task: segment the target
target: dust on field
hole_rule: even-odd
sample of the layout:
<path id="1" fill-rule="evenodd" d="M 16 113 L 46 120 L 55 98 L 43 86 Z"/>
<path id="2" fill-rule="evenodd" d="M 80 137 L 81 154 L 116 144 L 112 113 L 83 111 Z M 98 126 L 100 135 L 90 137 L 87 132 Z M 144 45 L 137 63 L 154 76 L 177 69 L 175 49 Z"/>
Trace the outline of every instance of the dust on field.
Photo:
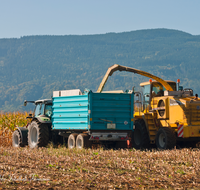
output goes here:
<path id="1" fill-rule="evenodd" d="M 51 146 L 47 148 L 29 149 L 28 147 L 22 148 L 0 147 L 0 187 L 3 188 L 29 189 L 27 188 L 38 189 L 80 189 L 84 188 L 89 189 L 187 189 L 200 189 L 200 149 L 178 149 L 161 151 L 153 150 L 142 151 L 133 149 L 125 150 L 118 150 L 88 149 L 79 150 L 75 149 L 70 150 L 64 147 L 54 148 Z"/>

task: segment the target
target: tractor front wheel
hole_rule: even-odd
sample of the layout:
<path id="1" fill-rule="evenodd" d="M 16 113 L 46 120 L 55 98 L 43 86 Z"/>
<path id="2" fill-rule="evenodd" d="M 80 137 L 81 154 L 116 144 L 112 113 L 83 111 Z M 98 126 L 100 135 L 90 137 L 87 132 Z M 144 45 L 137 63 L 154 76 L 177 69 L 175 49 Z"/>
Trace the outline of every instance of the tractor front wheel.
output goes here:
<path id="1" fill-rule="evenodd" d="M 17 130 L 16 129 L 13 133 L 12 138 L 12 146 L 15 147 L 23 147 L 22 141 L 22 137 L 19 131 Z"/>

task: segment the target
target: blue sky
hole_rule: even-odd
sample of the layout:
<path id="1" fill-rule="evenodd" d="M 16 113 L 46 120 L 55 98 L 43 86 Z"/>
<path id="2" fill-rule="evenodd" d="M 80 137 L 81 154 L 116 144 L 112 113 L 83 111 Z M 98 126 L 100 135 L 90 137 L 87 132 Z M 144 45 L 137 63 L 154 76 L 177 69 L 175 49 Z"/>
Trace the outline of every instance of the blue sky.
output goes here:
<path id="1" fill-rule="evenodd" d="M 200 1 L 198 0 L 151 0 L 82 0 L 0 0 L 0 38 L 19 38 L 23 36 L 38 35 L 69 35 L 102 34 L 112 32 L 122 32 L 139 30 L 143 29 L 164 28 L 180 30 L 195 35 L 200 35 Z"/>

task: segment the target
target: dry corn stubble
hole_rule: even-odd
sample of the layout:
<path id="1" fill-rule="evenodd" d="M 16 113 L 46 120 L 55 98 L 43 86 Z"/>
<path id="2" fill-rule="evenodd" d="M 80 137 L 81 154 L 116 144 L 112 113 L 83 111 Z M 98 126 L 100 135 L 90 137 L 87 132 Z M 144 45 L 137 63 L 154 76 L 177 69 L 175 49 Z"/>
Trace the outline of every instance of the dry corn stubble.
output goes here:
<path id="1" fill-rule="evenodd" d="M 155 150 L 141 151 L 132 149 L 128 150 L 110 150 L 96 149 L 70 150 L 64 147 L 54 148 L 51 146 L 47 148 L 29 149 L 28 147 L 15 149 L 11 147 L 0 147 L 0 173 L 1 177 L 0 184 L 1 188 L 41 188 L 46 189 L 50 188 L 61 189 L 79 189 L 83 188 L 92 189 L 173 189 L 182 189 L 186 188 L 191 189 L 200 189 L 200 149 L 179 149 L 160 151 Z"/>
<path id="2" fill-rule="evenodd" d="M 1 113 L 0 118 L 0 134 L 4 142 L 0 147 L 0 188 L 21 188 L 46 189 L 50 188 L 59 189 L 79 189 L 83 188 L 92 189 L 185 189 L 200 189 L 200 149 L 184 149 L 160 151 L 155 150 L 141 151 L 132 149 L 128 150 L 104 150 L 100 148 L 92 149 L 75 150 L 70 150 L 64 147 L 54 148 L 50 144 L 49 148 L 29 149 L 28 147 L 15 149 L 11 147 L 4 147 L 6 138 L 11 144 L 11 135 L 16 126 L 23 125 L 27 123 L 26 117 L 29 113 Z"/>

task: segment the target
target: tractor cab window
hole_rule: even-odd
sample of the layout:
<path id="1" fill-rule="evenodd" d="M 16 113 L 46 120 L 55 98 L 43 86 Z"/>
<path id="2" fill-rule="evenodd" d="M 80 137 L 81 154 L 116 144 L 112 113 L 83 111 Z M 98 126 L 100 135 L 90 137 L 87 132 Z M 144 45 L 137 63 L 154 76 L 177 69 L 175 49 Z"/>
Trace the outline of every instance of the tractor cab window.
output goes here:
<path id="1" fill-rule="evenodd" d="M 51 117 L 52 113 L 52 105 L 48 104 L 45 106 L 45 115 L 49 117 Z"/>
<path id="2" fill-rule="evenodd" d="M 44 113 L 44 107 L 45 105 L 41 103 L 38 103 L 35 108 L 35 115 L 34 113 L 35 117 L 36 117 L 40 115 L 43 115 Z"/>
<path id="3" fill-rule="evenodd" d="M 35 117 L 36 117 L 40 115 L 41 115 L 41 110 L 40 112 L 41 108 L 41 104 L 37 104 L 35 108 L 35 115 L 34 113 Z"/>
<path id="4" fill-rule="evenodd" d="M 42 114 L 44 114 L 44 110 L 45 104 L 42 103 L 41 105 L 40 114 L 44 115 Z"/>

